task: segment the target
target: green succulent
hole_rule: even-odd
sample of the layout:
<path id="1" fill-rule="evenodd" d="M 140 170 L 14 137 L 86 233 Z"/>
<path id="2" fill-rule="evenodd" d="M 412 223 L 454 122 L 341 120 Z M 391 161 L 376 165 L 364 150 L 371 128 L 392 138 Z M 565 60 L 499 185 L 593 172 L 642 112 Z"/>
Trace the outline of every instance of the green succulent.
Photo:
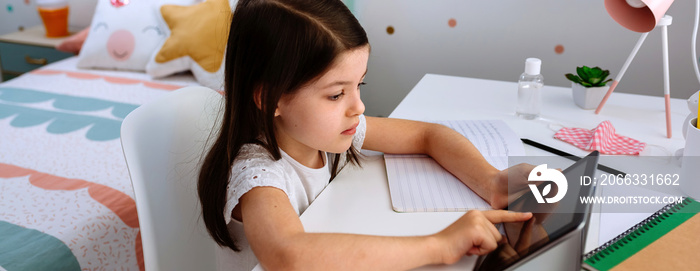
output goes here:
<path id="1" fill-rule="evenodd" d="M 613 79 L 606 79 L 610 74 L 609 70 L 603 70 L 599 67 L 595 67 L 591 68 L 586 66 L 583 66 L 576 69 L 578 76 L 571 73 L 565 74 L 566 78 L 585 87 L 598 87 L 605 86 L 609 82 Z"/>

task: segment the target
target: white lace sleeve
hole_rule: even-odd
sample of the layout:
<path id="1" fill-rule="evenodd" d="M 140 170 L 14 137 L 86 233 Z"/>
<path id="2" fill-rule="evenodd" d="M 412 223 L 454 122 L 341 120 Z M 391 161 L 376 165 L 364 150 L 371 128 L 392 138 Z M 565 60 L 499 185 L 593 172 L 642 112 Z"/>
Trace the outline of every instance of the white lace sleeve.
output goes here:
<path id="1" fill-rule="evenodd" d="M 359 119 L 360 123 L 356 129 L 356 133 L 353 138 L 353 145 L 358 151 L 362 148 L 364 141 L 365 138 L 367 125 L 366 124 L 366 119 L 364 115 L 360 115 Z"/>
<path id="2" fill-rule="evenodd" d="M 273 160 L 265 148 L 256 144 L 248 144 L 243 146 L 231 169 L 231 175 L 227 189 L 227 199 L 224 210 L 224 216 L 227 224 L 230 223 L 232 211 L 238 203 L 241 196 L 256 187 L 260 187 L 264 186 L 277 188 L 289 195 L 288 188 L 286 184 L 284 169 L 280 164 Z"/>

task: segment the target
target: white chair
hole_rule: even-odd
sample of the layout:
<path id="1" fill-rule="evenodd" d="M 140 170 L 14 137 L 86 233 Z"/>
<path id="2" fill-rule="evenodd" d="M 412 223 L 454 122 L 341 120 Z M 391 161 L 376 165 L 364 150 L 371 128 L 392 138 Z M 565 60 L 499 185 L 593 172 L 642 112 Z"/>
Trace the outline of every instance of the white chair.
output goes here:
<path id="1" fill-rule="evenodd" d="M 216 270 L 215 249 L 217 245 L 207 233 L 201 217 L 201 209 L 197 194 L 197 178 L 204 151 L 213 141 L 212 128 L 219 126 L 224 96 L 206 87 L 186 87 L 167 94 L 158 100 L 142 105 L 129 114 L 123 121 L 121 128 L 121 142 L 135 194 L 146 270 Z"/>

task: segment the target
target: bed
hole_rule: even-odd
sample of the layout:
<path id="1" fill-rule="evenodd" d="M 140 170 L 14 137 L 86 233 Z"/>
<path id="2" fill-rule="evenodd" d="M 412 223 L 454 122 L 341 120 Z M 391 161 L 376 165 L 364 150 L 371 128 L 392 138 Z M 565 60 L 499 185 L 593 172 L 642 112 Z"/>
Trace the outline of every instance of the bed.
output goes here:
<path id="1" fill-rule="evenodd" d="M 122 152 L 119 136 L 121 122 L 126 115 L 141 104 L 153 100 L 170 91 L 189 85 L 199 85 L 192 75 L 186 73 L 155 80 L 143 73 L 76 69 L 77 56 L 44 67 L 0 84 L 0 270 L 144 270 L 136 208 L 130 180 Z"/>
<path id="2" fill-rule="evenodd" d="M 0 84 L 0 271 L 39 270 L 145 270 L 134 194 L 120 143 L 120 128 L 123 118 L 140 105 L 154 100 L 171 91 L 190 85 L 201 85 L 220 90 L 223 83 L 224 50 L 235 0 L 181 0 L 125 1 L 98 0 L 90 27 L 64 41 L 80 51 L 79 55 L 50 64 Z"/>

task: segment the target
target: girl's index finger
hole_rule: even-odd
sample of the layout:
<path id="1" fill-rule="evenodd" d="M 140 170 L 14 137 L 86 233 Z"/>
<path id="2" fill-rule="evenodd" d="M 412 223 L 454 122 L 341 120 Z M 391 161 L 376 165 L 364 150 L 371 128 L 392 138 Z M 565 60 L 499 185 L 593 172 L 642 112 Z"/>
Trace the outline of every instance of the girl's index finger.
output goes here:
<path id="1" fill-rule="evenodd" d="M 490 222 L 495 224 L 505 222 L 519 222 L 528 220 L 532 217 L 532 213 L 528 212 L 513 212 L 505 210 L 490 210 L 488 211 L 484 211 L 483 214 Z"/>

